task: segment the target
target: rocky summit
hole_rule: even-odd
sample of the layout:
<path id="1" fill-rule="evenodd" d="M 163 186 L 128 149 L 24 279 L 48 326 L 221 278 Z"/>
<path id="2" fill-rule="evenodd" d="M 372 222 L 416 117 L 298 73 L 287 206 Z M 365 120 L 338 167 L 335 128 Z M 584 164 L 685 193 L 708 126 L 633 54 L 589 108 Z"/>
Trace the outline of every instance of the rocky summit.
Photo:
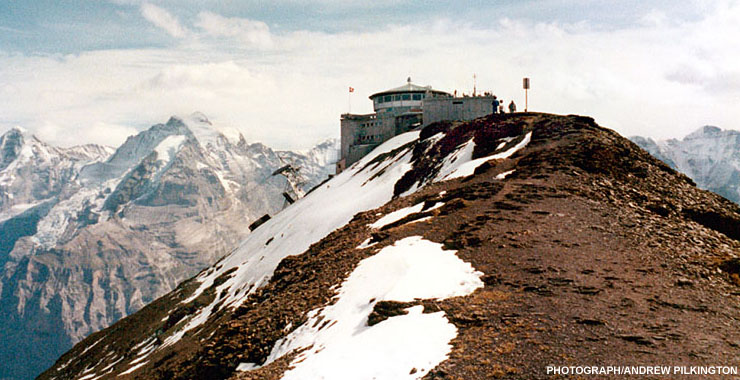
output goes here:
<path id="1" fill-rule="evenodd" d="M 275 151 L 260 143 L 248 144 L 240 134 L 214 125 L 202 114 L 196 113 L 186 117 L 176 117 L 133 136 L 116 149 L 91 145 L 71 148 L 57 148 L 44 143 L 21 129 L 13 129 L 0 137 L 0 313 L 0 379 L 28 379 L 36 376 L 53 363 L 56 358 L 88 335 L 105 327 L 174 289 L 176 285 L 230 252 L 250 231 L 244 227 L 266 214 L 275 214 L 283 208 L 286 179 L 271 173 L 289 163 L 301 168 L 307 188 L 316 185 L 326 178 L 335 150 L 331 140 L 305 153 Z"/>
<path id="2" fill-rule="evenodd" d="M 674 365 L 740 365 L 740 215 L 739 207 L 718 195 L 696 188 L 693 182 L 613 131 L 597 126 L 590 117 L 527 113 L 488 116 L 468 123 L 439 123 L 395 137 L 255 230 L 229 255 L 134 314 L 84 339 L 38 378 L 53 379 L 548 379 L 547 366 Z"/>

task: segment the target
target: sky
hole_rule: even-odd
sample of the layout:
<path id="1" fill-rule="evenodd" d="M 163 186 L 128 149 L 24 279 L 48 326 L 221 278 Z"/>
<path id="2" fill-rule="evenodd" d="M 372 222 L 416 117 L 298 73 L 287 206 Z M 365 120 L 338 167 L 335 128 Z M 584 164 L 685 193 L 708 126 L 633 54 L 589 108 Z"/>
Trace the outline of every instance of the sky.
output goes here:
<path id="1" fill-rule="evenodd" d="M 474 78 L 479 91 L 489 91 L 524 108 L 523 77 L 530 77 L 529 110 L 565 114 L 580 114 L 594 117 L 599 124 L 627 136 L 640 135 L 659 139 L 680 138 L 706 124 L 728 129 L 740 129 L 740 1 L 720 0 L 618 0 L 383 0 L 367 1 L 345 0 L 160 0 L 102 0 L 34 1 L 0 0 L 0 133 L 17 125 L 26 128 L 42 140 L 60 146 L 95 143 L 117 146 L 128 136 L 174 116 L 202 112 L 215 124 L 239 129 L 249 142 L 262 142 L 277 149 L 305 149 L 327 138 L 338 137 L 340 113 L 372 113 L 370 94 L 404 84 L 408 76 L 415 83 L 446 91 L 472 92 Z"/>

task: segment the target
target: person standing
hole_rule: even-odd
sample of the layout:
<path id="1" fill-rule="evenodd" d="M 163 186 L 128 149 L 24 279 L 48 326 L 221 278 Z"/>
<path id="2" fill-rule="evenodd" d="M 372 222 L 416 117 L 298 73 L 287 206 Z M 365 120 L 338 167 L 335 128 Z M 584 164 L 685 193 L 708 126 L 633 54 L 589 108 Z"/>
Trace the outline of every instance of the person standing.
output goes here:
<path id="1" fill-rule="evenodd" d="M 516 106 L 513 100 L 512 100 L 508 106 L 510 114 L 511 113 L 515 113 L 516 111 Z"/>
<path id="2" fill-rule="evenodd" d="M 493 97 L 492 106 L 493 110 L 493 114 L 497 114 L 499 110 L 500 101 L 496 98 L 498 97 L 494 95 Z"/>

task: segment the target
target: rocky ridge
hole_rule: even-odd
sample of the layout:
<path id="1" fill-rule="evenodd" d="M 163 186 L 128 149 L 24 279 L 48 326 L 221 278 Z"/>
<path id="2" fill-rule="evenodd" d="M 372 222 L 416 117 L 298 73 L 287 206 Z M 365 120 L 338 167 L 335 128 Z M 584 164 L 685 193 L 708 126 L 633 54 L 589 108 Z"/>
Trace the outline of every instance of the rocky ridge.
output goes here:
<path id="1" fill-rule="evenodd" d="M 740 320 L 740 208 L 725 199 L 695 187 L 693 182 L 619 135 L 598 126 L 588 117 L 522 113 L 486 117 L 466 124 L 441 123 L 395 138 L 258 229 L 232 254 L 139 311 L 76 345 L 39 378 L 254 379 L 289 379 L 322 375 L 328 378 L 370 378 L 382 371 L 380 378 L 429 379 L 549 378 L 547 365 L 646 365 L 661 364 L 740 366 L 740 333 L 731 327 Z M 369 300 L 357 296 L 357 314 L 335 314 L 351 295 L 359 273 L 366 273 L 371 262 L 398 255 L 413 264 L 405 255 L 421 252 L 427 261 L 444 251 L 472 267 L 462 282 L 469 286 L 445 293 L 410 293 L 414 283 L 428 279 L 414 273 L 415 265 L 385 267 L 403 277 L 367 277 L 359 283 L 370 289 L 392 287 Z M 379 336 L 384 339 L 364 341 L 363 349 L 330 361 L 347 338 L 340 330 L 346 318 L 361 318 L 348 336 Z M 453 332 L 428 343 L 413 335 L 414 328 L 393 330 L 393 326 L 422 321 L 430 323 L 427 333 Z M 298 235 L 287 220 L 314 217 L 319 230 L 312 235 Z M 304 212 L 331 195 L 332 213 L 346 215 L 332 220 Z M 439 280 L 455 271 L 459 262 L 438 273 Z M 361 204 L 344 210 L 344 196 Z M 412 349 L 396 350 L 403 342 L 412 342 Z M 361 200 L 354 185 L 372 200 Z M 356 365 L 357 355 L 372 368 Z M 424 357 L 408 356 L 408 352 L 429 353 Z M 438 347 L 443 355 L 428 351 Z"/>

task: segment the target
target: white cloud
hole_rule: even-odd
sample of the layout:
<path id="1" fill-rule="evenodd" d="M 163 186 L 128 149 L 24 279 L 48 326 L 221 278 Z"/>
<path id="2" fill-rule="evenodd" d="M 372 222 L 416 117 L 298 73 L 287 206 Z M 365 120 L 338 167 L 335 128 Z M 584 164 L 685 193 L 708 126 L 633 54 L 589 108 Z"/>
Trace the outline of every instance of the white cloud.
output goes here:
<path id="1" fill-rule="evenodd" d="M 211 36 L 235 38 L 246 44 L 250 47 L 267 48 L 272 47 L 273 43 L 269 27 L 265 22 L 258 21 L 241 18 L 228 18 L 209 12 L 200 12 L 195 25 Z"/>
<path id="2" fill-rule="evenodd" d="M 202 111 L 214 121 L 239 128 L 249 141 L 261 141 L 280 148 L 304 148 L 323 138 L 338 135 L 340 114 L 348 109 L 348 85 L 356 89 L 352 96 L 352 112 L 372 112 L 368 94 L 402 84 L 408 75 L 418 83 L 449 91 L 471 92 L 473 72 L 477 74 L 479 91 L 490 90 L 507 100 L 514 99 L 521 110 L 525 107 L 521 78 L 531 76 L 530 110 L 594 116 L 601 124 L 625 135 L 638 134 L 661 138 L 681 136 L 707 123 L 727 128 L 739 128 L 740 110 L 735 106 L 740 98 L 740 75 L 735 65 L 740 59 L 740 31 L 740 5 L 727 3 L 724 7 L 712 7 L 704 17 L 692 23 L 662 22 L 658 16 L 645 16 L 649 22 L 617 30 L 605 30 L 585 24 L 567 25 L 501 19 L 484 28 L 449 20 L 383 27 L 372 31 L 333 33 L 311 31 L 273 32 L 259 21 L 223 17 L 213 13 L 199 13 L 190 32 L 174 20 L 175 29 L 194 37 L 182 39 L 177 46 L 162 49 L 94 51 L 70 56 L 0 55 L 0 75 L 5 81 L 0 87 L 0 126 L 19 124 L 39 131 L 48 122 L 70 131 L 83 128 L 78 137 L 92 136 L 96 124 L 142 128 L 165 120 L 171 115 Z M 113 144 L 122 143 L 125 129 L 102 128 L 98 140 Z M 43 133 L 66 145 L 65 134 Z"/>
<path id="3" fill-rule="evenodd" d="M 45 121 L 33 131 L 34 135 L 43 141 L 52 142 L 56 145 L 67 146 L 71 146 L 91 143 L 115 146 L 119 144 L 111 144 L 111 142 L 122 142 L 129 136 L 136 134 L 137 130 L 133 127 L 101 122 L 89 125 L 81 125 L 72 127 L 58 124 L 53 121 Z"/>
<path id="4" fill-rule="evenodd" d="M 186 35 L 187 31 L 179 22 L 177 18 L 164 9 L 149 3 L 143 3 L 140 8 L 141 13 L 143 17 L 154 25 L 164 30 L 171 36 L 177 38 L 181 38 Z"/>

